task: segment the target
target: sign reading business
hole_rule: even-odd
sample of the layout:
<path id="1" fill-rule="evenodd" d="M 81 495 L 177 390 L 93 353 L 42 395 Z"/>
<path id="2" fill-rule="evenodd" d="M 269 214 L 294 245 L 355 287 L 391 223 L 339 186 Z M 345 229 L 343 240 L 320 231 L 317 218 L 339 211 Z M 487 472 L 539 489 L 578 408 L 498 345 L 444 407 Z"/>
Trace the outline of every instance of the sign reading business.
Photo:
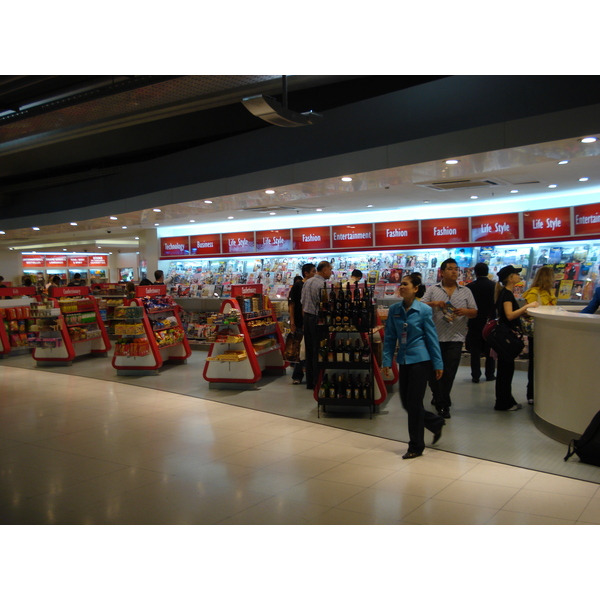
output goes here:
<path id="1" fill-rule="evenodd" d="M 221 250 L 221 245 L 220 234 L 210 234 L 191 236 L 190 239 L 190 251 L 191 255 L 209 255 L 220 254 Z"/>

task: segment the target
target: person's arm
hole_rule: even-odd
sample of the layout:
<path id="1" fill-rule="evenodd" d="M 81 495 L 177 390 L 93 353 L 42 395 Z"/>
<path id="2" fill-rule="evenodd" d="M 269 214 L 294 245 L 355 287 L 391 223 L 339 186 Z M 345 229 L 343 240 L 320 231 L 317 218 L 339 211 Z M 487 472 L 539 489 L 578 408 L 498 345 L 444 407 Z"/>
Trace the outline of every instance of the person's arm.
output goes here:
<path id="1" fill-rule="evenodd" d="M 296 333 L 295 314 L 295 304 L 291 299 L 288 303 L 288 309 L 290 317 L 290 329 L 292 333 Z"/>
<path id="2" fill-rule="evenodd" d="M 477 306 L 473 295 L 470 289 L 466 288 L 467 292 L 466 296 L 466 302 L 467 306 L 462 308 L 457 308 L 455 312 L 458 316 L 464 316 L 470 319 L 477 317 L 478 313 Z"/>
<path id="3" fill-rule="evenodd" d="M 436 380 L 439 380 L 443 374 L 443 363 L 437 330 L 433 322 L 431 315 L 425 315 L 422 322 L 426 345 L 434 370 Z"/>
<path id="4" fill-rule="evenodd" d="M 390 376 L 390 368 L 392 364 L 397 342 L 397 332 L 393 322 L 393 313 L 390 309 L 384 330 L 384 338 L 382 362 L 382 367 L 383 373 L 386 378 Z"/>
<path id="5" fill-rule="evenodd" d="M 447 305 L 443 300 L 436 301 L 432 300 L 434 286 L 430 286 L 432 287 L 428 288 L 420 301 L 424 304 L 428 305 L 432 308 L 443 308 Z"/>
<path id="6" fill-rule="evenodd" d="M 503 306 L 504 312 L 507 320 L 511 321 L 520 317 L 525 314 L 528 308 L 534 308 L 538 307 L 538 302 L 536 301 L 529 303 L 522 307 L 516 310 L 513 309 L 512 302 L 508 301 L 504 301 Z"/>
<path id="7" fill-rule="evenodd" d="M 595 292 L 591 301 L 581 312 L 587 314 L 594 314 L 600 305 L 600 287 L 598 287 Z"/>

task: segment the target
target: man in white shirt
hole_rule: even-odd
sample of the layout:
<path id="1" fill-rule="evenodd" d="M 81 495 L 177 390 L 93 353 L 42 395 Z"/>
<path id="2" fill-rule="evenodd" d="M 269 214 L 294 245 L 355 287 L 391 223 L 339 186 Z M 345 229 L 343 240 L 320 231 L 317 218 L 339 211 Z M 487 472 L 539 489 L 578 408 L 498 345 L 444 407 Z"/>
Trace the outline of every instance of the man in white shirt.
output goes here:
<path id="1" fill-rule="evenodd" d="M 458 265 L 455 259 L 449 258 L 442 262 L 440 268 L 442 276 L 442 281 L 428 288 L 421 301 L 433 308 L 433 318 L 437 331 L 444 364 L 444 373 L 441 379 L 437 380 L 430 378 L 429 385 L 433 394 L 432 402 L 436 408 L 438 415 L 449 419 L 451 402 L 450 394 L 456 373 L 459 367 L 463 345 L 466 337 L 468 320 L 477 316 L 477 307 L 472 293 L 467 287 L 458 285 L 457 281 L 460 273 Z"/>

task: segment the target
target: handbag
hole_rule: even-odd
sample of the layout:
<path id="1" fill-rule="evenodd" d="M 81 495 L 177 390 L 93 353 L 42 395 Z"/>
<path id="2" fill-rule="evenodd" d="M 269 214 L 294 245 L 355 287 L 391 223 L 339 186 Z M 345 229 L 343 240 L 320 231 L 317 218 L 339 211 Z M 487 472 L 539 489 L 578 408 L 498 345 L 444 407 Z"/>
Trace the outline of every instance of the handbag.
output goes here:
<path id="1" fill-rule="evenodd" d="M 286 338 L 284 354 L 286 361 L 294 363 L 300 362 L 300 346 L 303 334 L 299 332 L 293 333 L 289 332 Z"/>
<path id="2" fill-rule="evenodd" d="M 482 336 L 485 341 L 487 341 L 490 335 L 496 327 L 498 322 L 497 319 L 493 318 L 489 318 L 483 328 L 482 332 Z"/>
<path id="3" fill-rule="evenodd" d="M 518 334 L 510 327 L 501 321 L 498 321 L 496 325 L 488 336 L 487 340 L 489 345 L 496 353 L 500 357 L 506 360 L 514 360 L 520 355 L 524 348 L 524 342 Z"/>

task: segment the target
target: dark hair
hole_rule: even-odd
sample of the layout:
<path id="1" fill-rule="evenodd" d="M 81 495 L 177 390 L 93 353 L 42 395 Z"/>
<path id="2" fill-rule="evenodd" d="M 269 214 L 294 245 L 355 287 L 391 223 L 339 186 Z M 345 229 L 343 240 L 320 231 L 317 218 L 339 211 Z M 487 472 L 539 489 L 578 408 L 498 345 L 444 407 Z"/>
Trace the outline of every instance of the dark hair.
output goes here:
<path id="1" fill-rule="evenodd" d="M 317 266 L 317 271 L 319 272 L 323 270 L 328 267 L 331 267 L 331 263 L 328 261 L 321 261 Z"/>
<path id="2" fill-rule="evenodd" d="M 474 267 L 474 272 L 477 277 L 487 276 L 489 273 L 489 268 L 487 264 L 482 262 L 478 262 Z"/>
<path id="3" fill-rule="evenodd" d="M 161 270 L 156 270 L 154 273 L 155 280 L 157 280 L 164 276 L 164 272 Z"/>
<path id="4" fill-rule="evenodd" d="M 301 270 L 302 274 L 302 277 L 305 277 L 312 269 L 316 268 L 314 264 L 312 263 L 307 263 L 302 266 Z"/>
<path id="5" fill-rule="evenodd" d="M 359 269 L 354 269 L 351 274 L 351 278 L 352 277 L 362 278 L 363 274 L 362 271 L 358 270 Z"/>
<path id="6" fill-rule="evenodd" d="M 303 277 L 300 275 L 296 275 L 294 278 L 293 282 L 294 284 L 298 282 L 303 280 Z"/>
<path id="7" fill-rule="evenodd" d="M 74 275 L 74 279 L 80 279 L 81 277 L 80 273 L 75 273 Z"/>
<path id="8" fill-rule="evenodd" d="M 58 286 L 59 286 L 61 282 L 61 278 L 57 275 L 54 275 L 52 279 L 52 283 Z"/>
<path id="9" fill-rule="evenodd" d="M 422 282 L 420 273 L 414 272 L 404 276 L 403 279 L 409 279 L 413 286 L 418 288 L 417 290 L 416 297 L 420 299 L 424 295 L 426 290 L 426 286 Z"/>
<path id="10" fill-rule="evenodd" d="M 447 265 L 450 264 L 454 264 L 458 265 L 457 261 L 453 258 L 448 258 L 441 263 L 440 268 L 442 271 L 445 270 Z"/>
<path id="11" fill-rule="evenodd" d="M 152 285 L 152 282 L 147 278 L 143 278 L 139 283 L 139 285 L 144 285 L 142 286 L 148 285 Z"/>
<path id="12" fill-rule="evenodd" d="M 23 282 L 25 287 L 26 285 L 27 287 L 32 286 L 32 280 L 28 277 L 26 277 Z"/>

